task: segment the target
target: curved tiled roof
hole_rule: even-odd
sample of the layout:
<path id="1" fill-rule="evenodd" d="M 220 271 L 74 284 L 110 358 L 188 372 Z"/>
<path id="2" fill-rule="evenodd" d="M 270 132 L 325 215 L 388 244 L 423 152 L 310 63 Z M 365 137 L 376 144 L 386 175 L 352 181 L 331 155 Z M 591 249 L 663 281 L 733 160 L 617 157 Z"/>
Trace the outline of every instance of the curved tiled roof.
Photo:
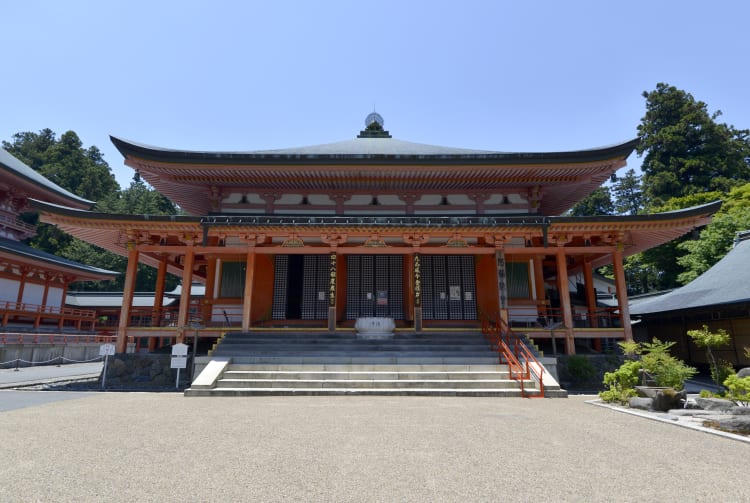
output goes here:
<path id="1" fill-rule="evenodd" d="M 750 261 L 750 232 L 746 232 L 741 240 L 730 250 L 728 254 L 708 270 L 686 285 L 661 296 L 638 303 L 630 307 L 630 315 L 643 315 L 729 304 L 750 302 L 750 269 L 748 265 Z"/>
<path id="2" fill-rule="evenodd" d="M 198 216 L 213 211 L 209 195 L 240 190 L 276 193 L 334 193 L 370 193 L 384 190 L 392 194 L 417 193 L 489 193 L 496 191 L 523 193 L 536 190 L 541 196 L 536 212 L 558 216 L 598 187 L 622 166 L 637 144 L 637 140 L 595 149 L 561 152 L 502 152 L 445 147 L 409 142 L 392 138 L 358 138 L 332 143 L 295 148 L 241 152 L 215 152 L 185 151 L 147 146 L 112 137 L 112 141 L 125 158 L 125 164 L 136 170 L 144 180 L 188 213 Z"/>
<path id="3" fill-rule="evenodd" d="M 44 251 L 33 248 L 20 242 L 0 237 L 0 253 L 7 253 L 27 259 L 43 262 L 63 269 L 67 269 L 73 272 L 77 275 L 79 280 L 88 280 L 111 279 L 120 273 L 108 270 L 86 265 L 51 254 Z"/>
<path id="4" fill-rule="evenodd" d="M 359 138 L 323 144 L 291 148 L 265 150 L 216 152 L 181 150 L 157 147 L 109 136 L 113 143 L 124 156 L 132 155 L 151 160 L 169 162 L 191 162 L 229 164 L 234 163 L 240 164 L 257 162 L 268 163 L 310 163 L 317 160 L 329 163 L 337 161 L 350 163 L 359 159 L 370 162 L 375 159 L 423 162 L 427 160 L 435 162 L 483 162 L 498 163 L 581 162 L 629 155 L 638 143 L 637 139 L 614 145 L 584 150 L 556 152 L 504 152 L 439 146 L 417 143 L 391 138 Z"/>
<path id="5" fill-rule="evenodd" d="M 5 150 L 0 147 L 0 170 L 4 171 L 6 176 L 10 176 L 16 179 L 20 183 L 25 185 L 24 191 L 30 193 L 31 196 L 40 199 L 45 199 L 74 206 L 83 208 L 92 207 L 95 203 L 74 194 L 59 186 L 46 178 L 25 164 Z"/>

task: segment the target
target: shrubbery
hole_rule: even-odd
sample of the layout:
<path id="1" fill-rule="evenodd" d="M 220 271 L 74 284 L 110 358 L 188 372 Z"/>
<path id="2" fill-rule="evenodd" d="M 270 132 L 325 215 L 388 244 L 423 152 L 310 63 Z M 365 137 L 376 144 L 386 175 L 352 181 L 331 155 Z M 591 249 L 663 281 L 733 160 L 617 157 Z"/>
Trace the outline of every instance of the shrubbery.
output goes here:
<path id="1" fill-rule="evenodd" d="M 651 343 L 644 343 L 624 342 L 619 344 L 626 356 L 631 358 L 616 370 L 605 374 L 603 384 L 609 388 L 598 395 L 605 401 L 610 402 L 628 403 L 630 397 L 636 396 L 635 386 L 639 384 L 642 373 L 654 381 L 655 385 L 661 387 L 669 387 L 679 390 L 683 388 L 685 381 L 697 373 L 696 369 L 687 365 L 682 361 L 669 354 L 669 350 L 675 343 L 666 343 L 654 338 Z"/>

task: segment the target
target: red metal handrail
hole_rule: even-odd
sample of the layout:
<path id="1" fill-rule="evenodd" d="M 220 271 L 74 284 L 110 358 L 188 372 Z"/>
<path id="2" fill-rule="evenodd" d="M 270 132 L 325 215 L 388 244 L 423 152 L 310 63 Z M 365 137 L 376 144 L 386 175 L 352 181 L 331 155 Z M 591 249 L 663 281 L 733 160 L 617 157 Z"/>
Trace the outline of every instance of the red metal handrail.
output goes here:
<path id="1" fill-rule="evenodd" d="M 534 355 L 520 339 L 499 316 L 491 317 L 487 315 L 482 315 L 482 332 L 489 341 L 496 345 L 500 362 L 508 365 L 510 378 L 519 382 L 522 397 L 529 398 L 544 398 L 544 384 L 543 380 L 544 368 Z M 539 382 L 539 392 L 534 394 L 527 393 L 523 381 L 533 378 Z"/>

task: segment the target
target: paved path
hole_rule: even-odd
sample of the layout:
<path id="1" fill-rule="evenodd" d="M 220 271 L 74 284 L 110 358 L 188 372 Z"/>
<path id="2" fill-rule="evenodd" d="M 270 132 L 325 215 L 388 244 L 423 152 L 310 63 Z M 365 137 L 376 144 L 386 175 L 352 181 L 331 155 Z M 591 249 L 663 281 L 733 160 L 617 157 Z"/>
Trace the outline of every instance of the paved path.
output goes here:
<path id="1" fill-rule="evenodd" d="M 21 367 L 17 370 L 13 369 L 0 369 L 0 389 L 5 389 L 33 384 L 100 376 L 103 366 L 103 362 L 92 362 L 90 363 L 82 363 L 59 365 L 61 366 L 52 365 Z"/>
<path id="2" fill-rule="evenodd" d="M 0 466 L 0 501 L 357 501 L 577 501 L 750 501 L 750 483 L 744 473 L 750 450 L 749 444 L 585 404 L 590 397 L 575 396 L 565 399 L 446 398 L 434 397 L 302 397 L 186 398 L 176 393 L 91 393 L 79 399 L 58 401 L 0 413 L 0 444 L 4 458 Z"/>

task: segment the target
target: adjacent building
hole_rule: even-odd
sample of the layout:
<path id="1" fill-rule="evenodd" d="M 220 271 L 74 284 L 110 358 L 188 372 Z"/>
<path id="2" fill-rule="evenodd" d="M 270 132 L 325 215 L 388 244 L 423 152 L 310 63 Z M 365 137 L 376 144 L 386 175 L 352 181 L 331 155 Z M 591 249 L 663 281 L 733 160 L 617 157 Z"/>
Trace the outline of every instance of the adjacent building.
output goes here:
<path id="1" fill-rule="evenodd" d="M 738 366 L 750 366 L 750 359 L 745 354 L 746 348 L 750 348 L 750 254 L 750 231 L 738 233 L 733 247 L 728 254 L 708 270 L 686 285 L 663 295 L 652 297 L 633 304 L 630 309 L 634 319 L 639 320 L 637 336 L 646 341 L 655 337 L 661 340 L 675 342 L 672 353 L 684 360 L 694 364 L 708 364 L 705 349 L 696 347 L 687 334 L 689 330 L 701 329 L 705 324 L 711 331 L 724 330 L 732 336 L 732 342 L 729 346 L 712 350 L 717 357 Z"/>
<path id="2" fill-rule="evenodd" d="M 66 307 L 66 296 L 70 284 L 77 281 L 91 281 L 112 279 L 117 273 L 89 266 L 59 257 L 28 246 L 22 242 L 36 234 L 36 227 L 21 220 L 20 215 L 30 209 L 29 203 L 33 200 L 43 201 L 47 204 L 82 210 L 90 208 L 94 203 L 77 196 L 53 183 L 3 149 L 0 150 L 0 330 L 6 332 L 23 330 L 46 331 L 58 331 L 64 328 L 94 330 L 96 320 L 94 311 Z"/>

